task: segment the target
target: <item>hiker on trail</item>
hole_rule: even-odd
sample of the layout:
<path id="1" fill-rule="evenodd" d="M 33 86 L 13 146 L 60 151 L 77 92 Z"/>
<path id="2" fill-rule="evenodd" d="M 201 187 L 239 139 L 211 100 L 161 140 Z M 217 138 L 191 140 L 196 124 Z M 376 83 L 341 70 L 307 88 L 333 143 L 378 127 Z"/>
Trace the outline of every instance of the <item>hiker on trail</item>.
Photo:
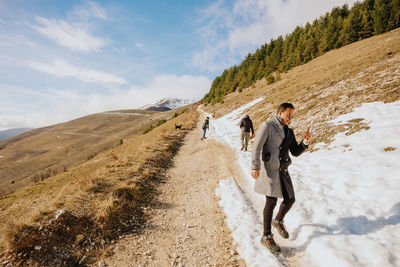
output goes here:
<path id="1" fill-rule="evenodd" d="M 204 139 L 208 138 L 204 135 L 206 135 L 206 130 L 209 130 L 209 117 L 207 117 L 205 121 L 204 121 L 202 125 L 203 133 L 203 139 Z"/>
<path id="2" fill-rule="evenodd" d="M 294 116 L 294 108 L 292 104 L 288 103 L 282 103 L 279 107 L 275 116 L 263 123 L 257 133 L 251 155 L 251 176 L 256 179 L 254 187 L 255 192 L 266 196 L 266 202 L 263 213 L 263 225 L 264 231 L 260 242 L 273 252 L 280 252 L 280 248 L 275 242 L 271 230 L 271 222 L 274 227 L 283 238 L 288 239 L 289 235 L 284 226 L 284 218 L 287 213 L 295 202 L 295 197 L 294 190 L 288 168 L 291 163 L 289 155 L 289 149 L 293 156 L 298 156 L 302 154 L 308 146 L 311 139 L 310 126 L 299 145 L 297 142 L 293 130 L 288 127 L 291 120 Z M 283 201 L 276 216 L 272 221 L 273 211 L 277 202 L 277 198 L 283 198 Z M 263 163 L 260 159 L 261 156 Z"/>
<path id="3" fill-rule="evenodd" d="M 247 151 L 248 143 L 250 136 L 250 130 L 252 134 L 251 137 L 254 137 L 254 130 L 252 121 L 249 116 L 249 115 L 246 114 L 244 118 L 243 117 L 240 123 L 241 133 L 241 150 L 243 150 Z"/>

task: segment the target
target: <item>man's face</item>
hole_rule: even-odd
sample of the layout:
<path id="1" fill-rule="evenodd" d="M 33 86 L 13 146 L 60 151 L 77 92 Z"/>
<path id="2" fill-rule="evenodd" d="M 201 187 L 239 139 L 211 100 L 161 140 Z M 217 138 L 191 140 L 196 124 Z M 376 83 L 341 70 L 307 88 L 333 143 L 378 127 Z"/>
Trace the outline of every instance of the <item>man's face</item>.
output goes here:
<path id="1" fill-rule="evenodd" d="M 284 111 L 280 111 L 278 115 L 282 118 L 282 125 L 286 126 L 289 125 L 289 124 L 294 116 L 294 109 L 290 108 L 288 108 Z"/>

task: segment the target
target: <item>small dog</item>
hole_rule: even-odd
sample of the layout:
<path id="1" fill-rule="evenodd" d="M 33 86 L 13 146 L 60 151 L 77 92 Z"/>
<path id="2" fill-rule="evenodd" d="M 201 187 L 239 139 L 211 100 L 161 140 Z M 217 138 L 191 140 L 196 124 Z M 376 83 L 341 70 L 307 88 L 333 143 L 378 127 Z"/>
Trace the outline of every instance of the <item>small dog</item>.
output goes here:
<path id="1" fill-rule="evenodd" d="M 183 128 L 182 127 L 182 125 L 179 125 L 175 124 L 175 130 Z"/>

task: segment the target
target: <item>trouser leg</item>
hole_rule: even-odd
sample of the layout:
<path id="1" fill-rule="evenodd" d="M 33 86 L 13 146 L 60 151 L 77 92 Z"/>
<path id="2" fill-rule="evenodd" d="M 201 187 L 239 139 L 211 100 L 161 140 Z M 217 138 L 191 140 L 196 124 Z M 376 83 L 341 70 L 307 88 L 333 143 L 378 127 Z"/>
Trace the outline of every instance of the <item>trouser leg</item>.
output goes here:
<path id="1" fill-rule="evenodd" d="M 272 222 L 273 211 L 276 205 L 277 199 L 278 198 L 266 196 L 266 202 L 263 213 L 263 219 L 264 235 L 272 233 L 271 232 L 271 220 Z"/>
<path id="2" fill-rule="evenodd" d="M 280 206 L 279 210 L 276 216 L 276 219 L 280 221 L 282 221 L 287 213 L 291 208 L 293 205 L 295 201 L 295 197 L 291 198 L 290 199 L 288 194 L 284 183 L 282 179 L 281 181 L 282 187 L 282 194 L 284 199 Z"/>
<path id="3" fill-rule="evenodd" d="M 241 141 L 242 149 L 244 147 L 244 143 L 245 133 L 243 130 L 241 133 Z"/>
<path id="4" fill-rule="evenodd" d="M 204 127 L 203 132 L 203 137 L 205 137 L 206 133 L 206 129 Z"/>
<path id="5" fill-rule="evenodd" d="M 249 132 L 245 132 L 244 135 L 244 140 L 246 149 L 248 145 L 248 142 L 250 134 Z"/>

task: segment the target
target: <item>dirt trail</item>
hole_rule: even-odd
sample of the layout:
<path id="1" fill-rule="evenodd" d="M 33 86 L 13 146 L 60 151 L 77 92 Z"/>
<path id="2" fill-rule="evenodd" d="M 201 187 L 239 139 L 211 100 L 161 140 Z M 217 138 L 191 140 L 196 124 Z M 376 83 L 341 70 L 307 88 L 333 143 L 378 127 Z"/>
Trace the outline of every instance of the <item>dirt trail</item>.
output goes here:
<path id="1" fill-rule="evenodd" d="M 104 259 L 102 263 L 107 266 L 246 266 L 245 262 L 240 258 L 232 244 L 233 240 L 230 236 L 231 230 L 226 226 L 223 212 L 218 205 L 218 200 L 215 191 L 220 179 L 237 175 L 234 163 L 234 155 L 230 150 L 214 140 L 208 139 L 203 141 L 200 139 L 202 132 L 200 128 L 203 118 L 201 118 L 196 129 L 187 135 L 183 145 L 174 160 L 174 165 L 168 172 L 165 182 L 159 186 L 159 194 L 154 205 L 145 211 L 149 216 L 148 225 L 142 234 L 126 236 L 115 243 L 113 249 L 113 255 Z"/>

